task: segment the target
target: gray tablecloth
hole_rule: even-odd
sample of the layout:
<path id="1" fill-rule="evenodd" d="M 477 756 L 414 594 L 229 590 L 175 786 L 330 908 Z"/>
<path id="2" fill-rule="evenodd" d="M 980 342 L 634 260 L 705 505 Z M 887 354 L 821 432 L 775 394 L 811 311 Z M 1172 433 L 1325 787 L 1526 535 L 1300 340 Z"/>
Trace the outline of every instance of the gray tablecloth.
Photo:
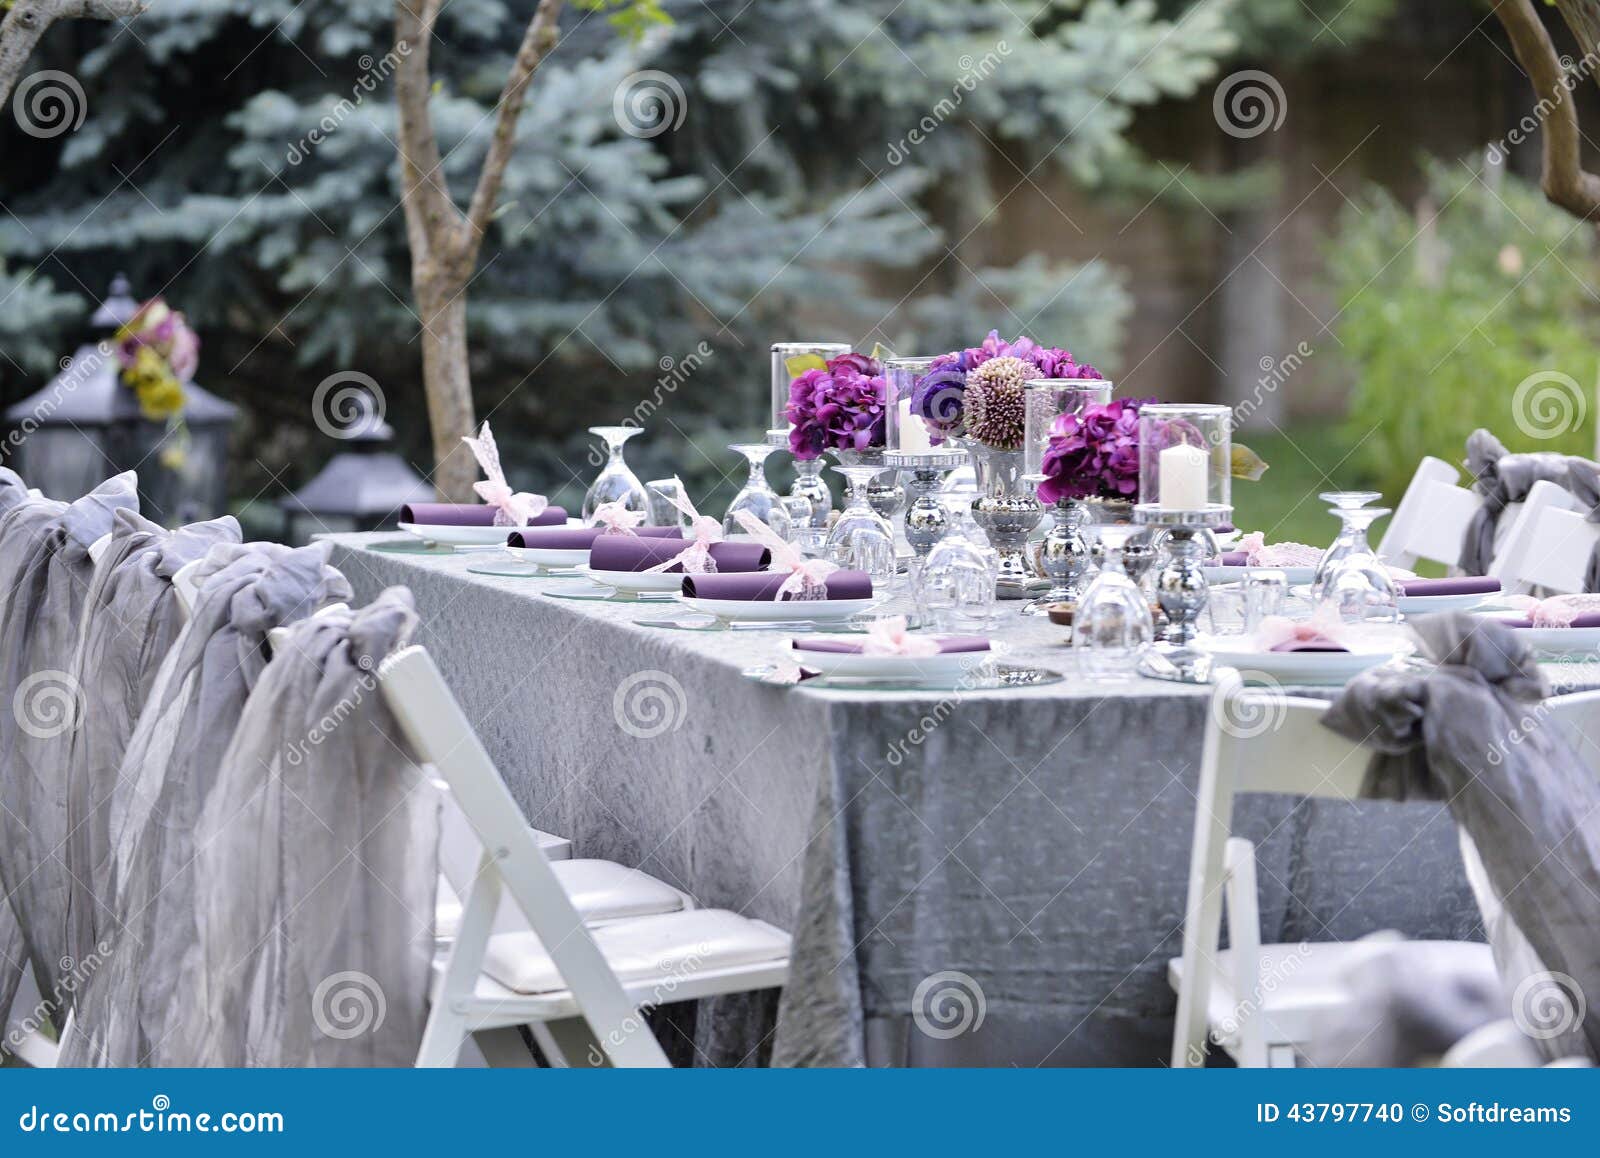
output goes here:
<path id="1" fill-rule="evenodd" d="M 363 601 L 392 583 L 411 586 L 422 621 L 417 640 L 432 651 L 532 824 L 574 839 L 579 855 L 616 859 L 664 878 L 701 900 L 770 921 L 795 933 L 794 970 L 775 1025 L 720 1012 L 688 1030 L 697 1061 L 820 1064 L 1166 1064 L 1174 1003 L 1164 969 L 1178 953 L 1207 690 L 1145 680 L 1109 685 L 1078 679 L 1047 687 L 976 693 L 857 693 L 763 686 L 740 673 L 773 658 L 777 633 L 661 631 L 633 622 L 671 613 L 659 606 L 554 600 L 539 593 L 574 589 L 573 581 L 492 577 L 467 571 L 502 554 L 400 555 L 363 549 L 398 536 L 334 535 L 334 559 Z M 1482 937 L 1449 817 L 1435 804 L 1302 802 L 1262 796 L 1241 801 L 1235 830 L 1258 842 L 1264 940 L 1347 939 L 1388 927 L 1419 937 Z M 1069 669 L 1058 628 L 1013 613 L 1001 633 L 1018 661 Z"/>

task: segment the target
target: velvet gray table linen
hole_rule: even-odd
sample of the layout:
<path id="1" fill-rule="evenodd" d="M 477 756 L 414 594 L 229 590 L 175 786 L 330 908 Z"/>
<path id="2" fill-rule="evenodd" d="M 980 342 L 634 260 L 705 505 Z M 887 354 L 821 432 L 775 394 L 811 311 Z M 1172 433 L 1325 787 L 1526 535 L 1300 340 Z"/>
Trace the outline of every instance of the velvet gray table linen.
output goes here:
<path id="1" fill-rule="evenodd" d="M 104 935 L 115 929 L 110 859 L 110 822 L 114 799 L 126 791 L 118 774 L 130 740 L 160 668 L 187 620 L 171 579 L 182 566 L 200 559 L 217 543 L 238 543 L 242 538 L 238 522 L 231 515 L 170 531 L 130 510 L 118 510 L 88 590 L 81 633 L 72 672 L 86 704 L 94 708 L 74 734 L 67 771 L 68 836 L 65 853 L 69 874 L 68 952 L 77 962 L 89 962 Z"/>
<path id="2" fill-rule="evenodd" d="M 131 472 L 113 477 L 71 504 L 51 500 L 15 501 L 0 522 L 0 590 L 6 593 L 5 617 L 0 626 L 0 741 L 0 882 L 8 893 L 39 988 L 58 1027 L 67 1012 L 62 980 L 73 971 L 66 937 L 69 874 L 64 850 L 68 833 L 67 768 L 75 731 L 83 725 L 86 702 L 72 675 L 82 611 L 94 569 L 88 547 L 109 532 L 118 509 L 137 509 L 136 478 Z M 11 994 L 0 991 L 0 999 L 8 1008 Z"/>
<path id="3" fill-rule="evenodd" d="M 325 613 L 292 626 L 252 694 L 196 828 L 198 952 L 186 957 L 178 987 L 187 1004 L 169 1053 L 185 1063 L 212 1066 L 408 1066 L 414 1063 L 425 1023 L 434 941 L 439 803 L 436 791 L 413 759 L 375 680 L 378 663 L 408 642 L 417 622 L 410 593 L 401 587 L 383 592 L 366 608 Z"/>
<path id="4" fill-rule="evenodd" d="M 1600 1056 L 1600 915 L 1600 780 L 1538 709 L 1546 687 L 1530 651 L 1512 629 L 1457 612 L 1412 621 L 1427 656 L 1439 665 L 1432 670 L 1375 670 L 1354 679 L 1324 717 L 1325 726 L 1374 750 L 1363 789 L 1368 797 L 1393 800 L 1443 800 L 1476 849 L 1495 895 L 1545 967 L 1572 979 L 1576 987 L 1573 1020 L 1583 1010 L 1582 1030 L 1591 1057 Z M 1507 983 L 1519 988 L 1525 979 L 1512 977 Z"/>
<path id="5" fill-rule="evenodd" d="M 1480 428 L 1470 435 L 1466 444 L 1466 466 L 1473 479 L 1472 488 L 1483 497 L 1483 504 L 1468 523 L 1458 566 L 1470 575 L 1486 575 L 1495 556 L 1495 545 L 1500 517 L 1509 504 L 1523 501 L 1537 481 L 1550 481 L 1565 487 L 1569 485 L 1571 465 L 1585 460 L 1554 453 L 1513 454 L 1489 431 Z"/>
<path id="6" fill-rule="evenodd" d="M 249 695 L 268 662 L 267 635 L 272 628 L 305 618 L 325 603 L 349 598 L 349 584 L 328 564 L 325 544 L 295 549 L 269 543 L 221 544 L 208 551 L 191 616 L 162 664 L 119 771 L 127 793 L 114 798 L 109 821 L 117 928 L 101 966 L 85 981 L 74 1028 L 62 1050 L 62 1064 L 118 1066 L 184 1064 L 168 1042 L 175 1019 L 190 1009 L 190 996 L 176 989 L 183 961 L 195 947 L 195 828 Z"/>
<path id="7" fill-rule="evenodd" d="M 362 549 L 382 536 L 335 535 L 335 560 L 363 599 L 401 582 L 414 592 L 421 621 L 416 640 L 429 648 L 531 823 L 575 840 L 577 855 L 608 858 L 648 871 L 711 905 L 765 919 L 796 934 L 792 974 L 774 1025 L 771 996 L 704 1003 L 693 1023 L 662 1037 L 687 1062 L 815 1064 L 1166 1064 L 1174 1005 L 1165 962 L 1179 953 L 1201 739 L 1209 711 L 1210 689 L 1141 680 L 1118 684 L 1082 679 L 997 692 L 860 692 L 768 686 L 743 677 L 742 668 L 773 662 L 791 631 L 663 631 L 635 623 L 675 615 L 671 606 L 550 599 L 573 582 L 473 574 L 484 553 L 408 557 Z M 1391 926 L 1417 937 L 1473 939 L 1479 923 L 1447 813 L 1437 804 L 1315 802 L 1256 796 L 1240 803 L 1238 830 L 1258 843 L 1264 937 L 1272 940 L 1349 939 Z M 1007 609 L 995 637 L 1011 648 L 1005 661 L 1068 668 L 1061 630 Z M 984 1020 L 952 1035 L 927 1015 L 965 981 L 982 989 Z"/>

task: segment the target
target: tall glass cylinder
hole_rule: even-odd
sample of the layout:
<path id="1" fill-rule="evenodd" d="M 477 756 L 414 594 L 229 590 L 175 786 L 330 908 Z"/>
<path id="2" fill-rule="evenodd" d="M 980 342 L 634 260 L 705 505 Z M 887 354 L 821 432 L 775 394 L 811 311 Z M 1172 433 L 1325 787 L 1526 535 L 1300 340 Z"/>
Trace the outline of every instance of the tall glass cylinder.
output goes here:
<path id="1" fill-rule="evenodd" d="M 1150 404 L 1140 408 L 1140 504 L 1151 511 L 1187 515 L 1211 513 L 1231 508 L 1231 408 L 1220 405 L 1184 404 Z"/>
<path id="2" fill-rule="evenodd" d="M 889 387 L 891 405 L 887 411 L 886 446 L 888 450 L 915 453 L 922 453 L 934 450 L 928 429 L 922 418 L 912 412 L 911 407 L 915 385 L 928 371 L 934 361 L 933 357 L 896 357 L 883 360 L 884 370 Z"/>
<path id="3" fill-rule="evenodd" d="M 1100 379 L 1034 379 L 1024 383 L 1025 431 L 1025 473 L 1039 476 L 1043 457 L 1056 419 L 1065 413 L 1080 413 L 1091 405 L 1104 405 L 1110 401 L 1114 387 L 1112 381 Z"/>
<path id="4" fill-rule="evenodd" d="M 787 415 L 790 382 L 806 370 L 824 368 L 828 360 L 850 353 L 852 349 L 849 343 L 826 342 L 784 342 L 771 345 L 771 364 L 769 426 L 769 435 L 786 434 L 790 425 Z"/>

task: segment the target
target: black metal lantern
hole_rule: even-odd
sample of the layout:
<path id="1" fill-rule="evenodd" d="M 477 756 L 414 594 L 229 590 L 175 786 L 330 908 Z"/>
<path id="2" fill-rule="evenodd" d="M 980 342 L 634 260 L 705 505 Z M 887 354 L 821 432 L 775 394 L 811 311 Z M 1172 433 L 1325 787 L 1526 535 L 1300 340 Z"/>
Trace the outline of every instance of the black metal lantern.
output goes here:
<path id="1" fill-rule="evenodd" d="M 292 544 L 304 543 L 317 533 L 372 531 L 394 523 L 403 504 L 435 501 L 435 492 L 400 455 L 387 449 L 394 432 L 382 417 L 369 394 L 360 390 L 349 395 L 355 416 L 336 434 L 347 448 L 334 456 L 312 480 L 280 504 L 285 513 L 285 538 Z"/>
<path id="2" fill-rule="evenodd" d="M 27 483 L 53 498 L 71 502 L 108 476 L 129 469 L 138 473 L 141 514 L 170 526 L 223 514 L 227 504 L 227 443 L 237 409 L 192 382 L 184 386 L 183 435 L 172 425 L 144 417 L 135 392 L 123 383 L 111 336 L 139 308 L 121 274 L 91 321 L 99 340 L 79 347 L 45 388 L 7 409 L 8 457 Z"/>

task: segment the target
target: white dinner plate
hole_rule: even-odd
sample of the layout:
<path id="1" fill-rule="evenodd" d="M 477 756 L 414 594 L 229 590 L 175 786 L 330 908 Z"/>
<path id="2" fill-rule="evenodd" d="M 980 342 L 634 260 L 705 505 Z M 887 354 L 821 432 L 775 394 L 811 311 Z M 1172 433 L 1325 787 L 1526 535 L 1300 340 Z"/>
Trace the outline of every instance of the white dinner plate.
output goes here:
<path id="1" fill-rule="evenodd" d="M 741 600 L 694 598 L 685 596 L 680 593 L 677 597 L 679 601 L 699 612 L 724 620 L 751 622 L 781 622 L 801 620 L 819 622 L 843 620 L 869 611 L 877 601 L 873 599 L 834 600 Z"/>
<path id="2" fill-rule="evenodd" d="M 1398 610 L 1405 615 L 1421 615 L 1478 608 L 1487 601 L 1494 601 L 1500 596 L 1501 592 L 1475 593 L 1417 596 L 1398 595 L 1397 600 Z"/>
<path id="3" fill-rule="evenodd" d="M 794 641 L 785 639 L 779 644 L 781 658 L 826 675 L 850 678 L 869 678 L 919 680 L 943 682 L 958 679 L 962 674 L 980 669 L 989 661 L 999 658 L 1006 650 L 1002 642 L 992 642 L 988 651 L 942 653 L 930 656 L 869 655 L 805 650 L 794 646 Z"/>
<path id="4" fill-rule="evenodd" d="M 1217 584 L 1242 581 L 1251 571 L 1276 570 L 1283 572 L 1288 584 L 1309 584 L 1315 575 L 1315 567 L 1288 567 L 1282 568 L 1239 566 L 1207 566 L 1202 569 L 1208 583 Z"/>
<path id="5" fill-rule="evenodd" d="M 1348 652 L 1276 652 L 1256 650 L 1241 636 L 1201 636 L 1194 645 L 1212 656 L 1214 663 L 1238 669 L 1248 680 L 1265 678 L 1285 684 L 1314 684 L 1343 683 L 1362 672 L 1414 651 L 1413 644 L 1391 630 L 1353 641 Z"/>
<path id="6" fill-rule="evenodd" d="M 644 572 L 597 570 L 584 563 L 579 565 L 576 569 L 597 583 L 628 592 L 670 592 L 680 590 L 684 576 L 682 572 Z"/>
<path id="7" fill-rule="evenodd" d="M 506 552 L 518 560 L 546 567 L 574 567 L 587 564 L 590 553 L 589 549 L 522 548 L 505 546 Z"/>
<path id="8" fill-rule="evenodd" d="M 1600 627 L 1534 628 L 1514 628 L 1517 638 L 1524 640 L 1538 656 L 1563 658 L 1582 657 L 1600 658 Z M 1521 613 L 1503 610 L 1485 613 L 1486 617 L 1505 619 L 1525 619 Z"/>

